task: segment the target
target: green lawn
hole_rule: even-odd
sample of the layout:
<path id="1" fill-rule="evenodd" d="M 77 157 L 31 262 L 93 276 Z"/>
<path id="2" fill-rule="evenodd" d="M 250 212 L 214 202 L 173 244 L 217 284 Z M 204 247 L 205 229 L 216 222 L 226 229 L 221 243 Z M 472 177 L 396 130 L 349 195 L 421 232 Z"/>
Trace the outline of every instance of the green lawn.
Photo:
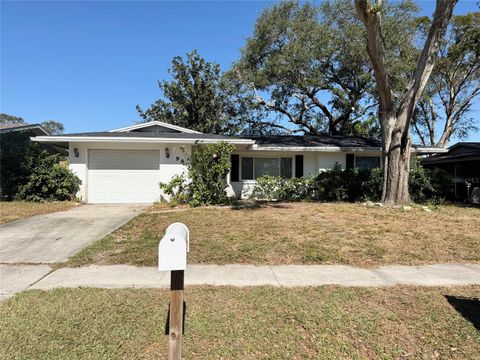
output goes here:
<path id="1" fill-rule="evenodd" d="M 158 242 L 169 224 L 176 221 L 183 222 L 189 226 L 191 233 L 189 263 L 212 263 L 216 264 L 233 263 L 268 264 L 346 264 L 360 266 L 374 266 L 390 264 L 421 264 L 447 262 L 480 262 L 480 209 L 456 206 L 442 206 L 431 212 L 426 212 L 417 207 L 409 211 L 393 208 L 371 208 L 358 204 L 336 203 L 280 203 L 245 209 L 211 208 L 184 209 L 180 211 L 164 212 L 154 207 L 134 219 L 113 233 L 77 254 L 67 265 L 76 266 L 91 264 L 129 264 L 145 266 L 155 266 L 157 262 L 157 250 Z"/>
<path id="2" fill-rule="evenodd" d="M 446 296 L 462 304 L 462 297 L 480 296 L 478 287 L 436 288 L 400 287 L 384 288 L 352 288 L 330 287 L 286 289 L 266 287 L 245 288 L 211 287 L 191 287 L 186 290 L 187 312 L 184 348 L 185 359 L 447 359 L 477 359 L 480 352 L 480 332 L 451 306 Z M 163 334 L 169 293 L 164 290 L 151 290 L 59 289 L 50 292 L 28 291 L 0 303 L 0 359 L 165 359 L 167 354 L 168 338 Z M 479 310 L 478 298 L 475 307 L 463 307 L 467 315 Z"/>

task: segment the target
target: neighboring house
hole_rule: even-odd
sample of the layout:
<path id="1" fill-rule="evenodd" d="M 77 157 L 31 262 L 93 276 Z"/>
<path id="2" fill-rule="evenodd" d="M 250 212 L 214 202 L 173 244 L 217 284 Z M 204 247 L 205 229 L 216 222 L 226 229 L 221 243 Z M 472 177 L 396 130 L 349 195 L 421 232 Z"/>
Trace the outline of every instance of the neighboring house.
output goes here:
<path id="1" fill-rule="evenodd" d="M 447 152 L 433 155 L 420 161 L 425 168 L 439 168 L 444 170 L 452 176 L 454 180 L 453 189 L 455 200 L 465 201 L 471 195 L 474 189 L 478 192 L 480 187 L 480 142 L 460 142 L 449 147 Z"/>
<path id="2" fill-rule="evenodd" d="M 34 124 L 18 123 L 16 124 L 0 124 L 0 134 L 12 133 L 17 132 L 23 132 L 30 136 L 49 135 L 49 133 L 39 124 Z"/>
<path id="3" fill-rule="evenodd" d="M 20 137 L 25 137 L 25 139 L 29 141 L 32 137 L 41 136 L 47 136 L 51 134 L 39 124 L 15 123 L 17 124 L 0 124 L 0 141 L 9 137 L 14 137 L 18 139 Z M 68 155 L 68 151 L 62 147 L 58 147 L 53 144 L 45 144 L 44 147 L 47 150 L 51 152 L 57 152 L 63 155 Z"/>
<path id="4" fill-rule="evenodd" d="M 232 156 L 232 169 L 227 179 L 228 186 L 227 191 L 230 196 L 244 197 L 252 190 L 256 178 L 263 175 L 279 175 L 287 177 L 302 177 L 316 174 L 323 170 L 332 168 L 337 162 L 343 168 L 351 167 L 372 168 L 380 165 L 381 148 L 379 142 L 359 137 L 325 136 L 270 136 L 243 138 L 200 133 L 196 131 L 156 121 L 103 132 L 83 133 L 36 137 L 31 140 L 62 147 L 69 150 L 70 169 L 83 181 L 78 196 L 88 203 L 151 203 L 161 199 L 160 182 L 167 182 L 174 176 L 185 172 L 189 157 L 196 144 L 226 142 L 235 145 L 236 150 Z M 427 147 L 414 147 L 413 152 L 420 154 L 441 152 L 443 149 Z"/>

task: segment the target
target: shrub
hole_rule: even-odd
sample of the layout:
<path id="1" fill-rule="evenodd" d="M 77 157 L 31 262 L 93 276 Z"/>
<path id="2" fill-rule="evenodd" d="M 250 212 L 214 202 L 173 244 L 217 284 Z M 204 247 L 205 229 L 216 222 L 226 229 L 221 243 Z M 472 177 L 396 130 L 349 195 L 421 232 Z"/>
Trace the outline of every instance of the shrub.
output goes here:
<path id="1" fill-rule="evenodd" d="M 323 172 L 314 177 L 306 178 L 295 178 L 289 179 L 272 176 L 267 176 L 257 179 L 257 184 L 252 193 L 252 197 L 256 199 L 279 200 L 291 200 L 295 201 L 306 200 L 333 201 L 351 201 L 378 200 L 381 194 L 382 178 L 380 169 L 376 169 L 372 171 L 355 169 L 344 170 L 337 164 L 334 168 Z"/>
<path id="2" fill-rule="evenodd" d="M 303 200 L 313 200 L 333 202 L 341 201 L 354 202 L 370 200 L 377 201 L 381 198 L 383 179 L 383 170 L 378 168 L 373 170 L 353 169 L 342 170 L 338 163 L 334 168 L 323 172 L 314 177 L 303 179 L 288 179 L 272 176 L 267 176 L 257 179 L 257 183 L 252 193 L 253 199 L 282 200 L 298 201 Z M 450 176 L 442 170 L 437 169 L 433 170 L 424 169 L 420 164 L 413 164 L 410 175 L 410 194 L 413 201 L 420 203 L 430 201 L 438 202 L 447 195 L 451 188 L 452 180 Z"/>
<path id="3" fill-rule="evenodd" d="M 252 193 L 251 197 L 255 199 L 278 200 L 286 200 L 297 201 L 309 199 L 312 197 L 312 188 L 313 178 L 286 178 L 275 176 L 264 176 L 257 179 L 257 183 Z"/>
<path id="4" fill-rule="evenodd" d="M 81 183 L 80 179 L 76 176 L 67 168 L 65 164 L 60 164 L 61 156 L 57 154 L 51 155 L 44 151 L 40 151 L 35 148 L 31 148 L 35 155 L 29 154 L 27 163 L 26 165 L 30 173 L 26 179 L 26 183 L 19 186 L 15 198 L 19 200 L 36 201 L 57 201 L 70 200 L 74 199 L 75 194 L 79 189 Z"/>
<path id="5" fill-rule="evenodd" d="M 235 148 L 234 145 L 224 142 L 213 144 L 203 144 L 199 145 L 193 150 L 191 160 L 188 166 L 188 176 L 181 175 L 175 177 L 168 183 L 161 183 L 160 186 L 166 194 L 172 197 L 172 201 L 183 203 L 187 202 L 192 206 L 223 204 L 228 202 L 228 198 L 225 190 L 227 185 L 226 181 L 226 177 L 230 169 L 230 156 Z"/>
<path id="6" fill-rule="evenodd" d="M 182 175 L 176 175 L 167 183 L 160 183 L 160 187 L 165 194 L 169 196 L 169 201 L 173 204 L 184 204 L 188 203 L 191 199 L 191 191 L 187 180 L 183 173 Z"/>
<path id="7" fill-rule="evenodd" d="M 336 164 L 333 169 L 322 172 L 316 176 L 313 183 L 313 187 L 315 195 L 315 199 L 323 201 L 348 201 L 352 202 L 370 200 L 375 201 L 379 199 L 381 194 L 382 176 L 380 169 L 369 170 L 361 169 L 352 169 L 342 170 L 339 164 Z"/>
<path id="8" fill-rule="evenodd" d="M 453 178 L 448 173 L 441 169 L 436 168 L 432 170 L 423 168 L 418 162 L 413 163 L 410 171 L 409 186 L 409 190 L 412 201 L 422 203 L 429 201 L 436 203 L 443 201 L 444 198 L 450 197 L 451 190 L 453 182 Z"/>
<path id="9" fill-rule="evenodd" d="M 191 181 L 192 200 L 190 202 L 191 206 L 222 204 L 228 202 L 228 198 L 225 190 L 227 185 L 226 178 L 231 166 L 230 161 L 230 154 L 234 151 L 235 146 L 226 142 L 221 142 L 214 144 L 203 144 L 196 147 L 192 153 L 192 159 L 188 166 L 188 176 Z"/>
<path id="10" fill-rule="evenodd" d="M 27 156 L 33 147 L 38 147 L 38 144 L 31 144 L 28 132 L 17 132 L 5 133 L 0 135 L 0 194 L 1 198 L 9 200 L 15 197 L 16 194 L 20 185 L 25 183 L 29 174 L 29 170 L 26 164 L 27 160 Z"/>

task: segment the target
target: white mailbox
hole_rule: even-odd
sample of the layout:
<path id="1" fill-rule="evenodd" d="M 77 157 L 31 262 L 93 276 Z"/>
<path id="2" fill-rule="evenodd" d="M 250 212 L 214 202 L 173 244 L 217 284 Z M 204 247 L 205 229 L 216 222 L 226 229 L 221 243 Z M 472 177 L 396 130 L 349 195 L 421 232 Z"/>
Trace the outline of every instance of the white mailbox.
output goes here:
<path id="1" fill-rule="evenodd" d="M 158 249 L 159 260 L 158 267 L 158 271 L 165 271 L 186 270 L 187 257 L 187 253 L 189 250 L 189 232 L 188 228 L 185 224 L 177 222 L 169 225 L 163 237 L 160 241 Z"/>

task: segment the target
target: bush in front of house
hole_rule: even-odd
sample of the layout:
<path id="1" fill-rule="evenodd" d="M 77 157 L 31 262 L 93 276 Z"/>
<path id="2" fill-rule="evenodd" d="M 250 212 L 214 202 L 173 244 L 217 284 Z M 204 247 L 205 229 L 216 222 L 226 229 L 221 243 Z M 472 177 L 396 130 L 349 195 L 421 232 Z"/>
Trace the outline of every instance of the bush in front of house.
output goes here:
<path id="1" fill-rule="evenodd" d="M 258 179 L 253 191 L 251 197 L 255 199 L 260 199 L 272 201 L 273 200 L 283 200 L 298 201 L 312 199 L 313 197 L 313 178 L 285 178 L 277 176 L 263 176 Z"/>
<path id="2" fill-rule="evenodd" d="M 160 183 L 160 188 L 164 194 L 168 196 L 170 203 L 174 206 L 180 204 L 187 204 L 192 198 L 191 189 L 188 180 L 184 174 L 173 176 L 171 180 L 167 183 Z"/>
<path id="3" fill-rule="evenodd" d="M 222 204 L 227 203 L 229 199 L 225 190 L 227 186 L 226 179 L 231 167 L 230 156 L 235 149 L 235 145 L 225 142 L 206 144 L 199 145 L 193 150 L 191 160 L 188 166 L 188 177 L 191 181 L 190 185 L 192 196 L 190 203 L 193 206 Z"/>
<path id="4" fill-rule="evenodd" d="M 166 195 L 170 196 L 170 202 L 177 203 L 187 203 L 193 206 L 223 204 L 228 203 L 229 199 L 225 190 L 227 186 L 226 177 L 231 168 L 230 159 L 230 155 L 234 151 L 235 146 L 226 142 L 220 142 L 218 143 L 197 145 L 193 150 L 192 154 L 188 167 L 188 175 L 176 175 L 169 183 L 160 183 L 160 187 Z"/>
<path id="5" fill-rule="evenodd" d="M 409 187 L 410 194 L 412 201 L 419 203 L 432 202 L 437 203 L 442 201 L 446 198 L 452 198 L 452 190 L 453 178 L 445 170 L 436 168 L 432 169 L 423 168 L 419 162 L 414 162 L 410 170 Z"/>
<path id="6" fill-rule="evenodd" d="M 350 169 L 342 170 L 341 166 L 337 163 L 333 169 L 322 172 L 315 177 L 313 183 L 314 191 L 316 195 L 315 199 L 322 201 L 342 201 L 353 202 L 370 200 L 373 201 L 378 201 L 381 195 L 382 175 L 380 169 L 369 170 L 363 169 Z"/>
<path id="7" fill-rule="evenodd" d="M 381 197 L 383 178 L 383 170 L 379 168 L 371 170 L 357 169 L 348 169 L 343 171 L 338 163 L 333 169 L 322 172 L 314 177 L 295 179 L 290 179 L 273 176 L 259 177 L 252 193 L 252 199 L 300 201 L 317 201 L 334 202 L 343 201 L 347 202 L 372 201 L 379 201 Z M 438 202 L 447 196 L 452 184 L 452 180 L 447 173 L 441 170 L 427 170 L 417 163 L 412 166 L 410 173 L 410 193 L 412 201 L 420 203 L 431 201 Z"/>
<path id="8" fill-rule="evenodd" d="M 0 135 L 0 198 L 3 200 L 10 200 L 14 198 L 20 185 L 25 183 L 29 174 L 29 170 L 26 165 L 29 153 L 31 153 L 31 148 L 35 146 L 38 147 L 38 144 L 31 144 L 28 133 L 24 132 L 12 132 L 10 133 L 5 133 Z"/>
<path id="9" fill-rule="evenodd" d="M 370 200 L 375 201 L 379 199 L 381 192 L 382 178 L 379 168 L 373 171 L 354 169 L 342 170 L 338 163 L 333 169 L 325 171 L 313 177 L 305 178 L 285 178 L 274 176 L 265 176 L 257 179 L 257 183 L 252 193 L 252 198 L 256 199 L 301 201 L 306 200 L 329 201 L 361 201 Z"/>
<path id="10" fill-rule="evenodd" d="M 45 151 L 41 151 L 38 147 L 32 147 L 29 152 L 26 158 L 27 160 L 25 164 L 29 174 L 26 178 L 26 182 L 20 185 L 14 199 L 20 200 L 33 201 L 58 201 L 73 200 L 80 187 L 81 180 L 69 170 L 65 163 L 61 163 L 62 157 L 57 154 L 50 154 Z"/>

